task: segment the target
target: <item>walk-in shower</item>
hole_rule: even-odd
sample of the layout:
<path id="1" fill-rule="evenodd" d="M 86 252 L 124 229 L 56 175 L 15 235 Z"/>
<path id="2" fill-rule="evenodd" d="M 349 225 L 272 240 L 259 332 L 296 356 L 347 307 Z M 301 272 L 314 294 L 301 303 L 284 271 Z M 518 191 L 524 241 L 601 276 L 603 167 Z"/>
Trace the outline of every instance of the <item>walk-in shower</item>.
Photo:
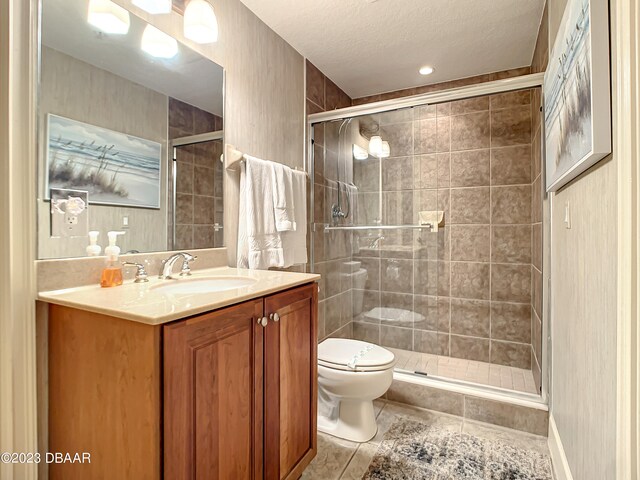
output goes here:
<path id="1" fill-rule="evenodd" d="M 309 115 L 310 147 L 309 169 L 312 175 L 312 220 L 311 259 L 314 271 L 322 274 L 319 337 L 339 336 L 373 342 L 394 351 L 398 359 L 396 370 L 491 390 L 509 390 L 523 396 L 540 396 L 544 383 L 542 291 L 542 175 L 540 105 L 541 75 L 528 76 Z"/>

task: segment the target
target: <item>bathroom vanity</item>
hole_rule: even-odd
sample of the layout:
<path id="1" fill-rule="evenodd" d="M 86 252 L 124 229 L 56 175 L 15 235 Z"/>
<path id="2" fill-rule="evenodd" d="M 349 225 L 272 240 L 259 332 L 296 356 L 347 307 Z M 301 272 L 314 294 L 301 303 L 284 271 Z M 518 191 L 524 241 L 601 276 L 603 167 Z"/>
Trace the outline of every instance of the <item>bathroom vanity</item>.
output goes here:
<path id="1" fill-rule="evenodd" d="M 187 279 L 151 281 L 108 289 L 90 286 L 39 294 L 41 300 L 49 303 L 49 452 L 90 452 L 92 463 L 50 465 L 50 479 L 88 479 L 107 478 L 130 479 L 297 479 L 316 453 L 317 357 L 317 275 L 264 271 L 244 271 L 225 267 L 198 272 Z M 206 293 L 206 285 L 214 285 L 217 278 L 243 286 Z"/>

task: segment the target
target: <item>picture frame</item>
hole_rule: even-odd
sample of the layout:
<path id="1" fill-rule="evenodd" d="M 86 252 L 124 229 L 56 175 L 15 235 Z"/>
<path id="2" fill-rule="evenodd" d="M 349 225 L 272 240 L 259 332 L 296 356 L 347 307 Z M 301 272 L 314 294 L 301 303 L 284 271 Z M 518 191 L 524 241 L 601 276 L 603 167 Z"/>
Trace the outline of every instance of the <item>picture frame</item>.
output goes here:
<path id="1" fill-rule="evenodd" d="M 49 113 L 47 116 L 45 193 L 53 188 L 63 189 L 84 190 L 88 192 L 90 204 L 156 209 L 160 209 L 163 147 L 160 143 Z"/>
<path id="2" fill-rule="evenodd" d="M 549 193 L 556 191 L 611 153 L 611 96 L 609 58 L 609 21 L 608 2 L 604 0 L 568 0 L 558 32 L 549 55 L 549 63 L 545 72 L 543 89 L 544 97 L 546 189 Z"/>

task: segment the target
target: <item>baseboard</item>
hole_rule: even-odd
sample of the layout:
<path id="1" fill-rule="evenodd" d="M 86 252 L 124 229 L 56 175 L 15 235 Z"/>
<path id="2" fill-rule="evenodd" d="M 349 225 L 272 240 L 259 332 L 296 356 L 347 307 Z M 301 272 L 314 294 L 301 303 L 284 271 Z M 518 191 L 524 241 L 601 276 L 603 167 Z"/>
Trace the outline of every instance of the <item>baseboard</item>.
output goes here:
<path id="1" fill-rule="evenodd" d="M 552 413 L 549 418 L 549 426 L 548 443 L 551 456 L 555 479 L 558 480 L 574 480 L 570 470 L 567 459 L 565 455 L 564 448 Z"/>

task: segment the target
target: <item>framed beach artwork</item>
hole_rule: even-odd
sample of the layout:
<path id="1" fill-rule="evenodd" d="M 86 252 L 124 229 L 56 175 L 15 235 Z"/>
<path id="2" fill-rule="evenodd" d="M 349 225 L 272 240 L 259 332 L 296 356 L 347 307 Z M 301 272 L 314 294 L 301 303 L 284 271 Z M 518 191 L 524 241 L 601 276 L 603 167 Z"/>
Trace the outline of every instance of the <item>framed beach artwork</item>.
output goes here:
<path id="1" fill-rule="evenodd" d="M 568 0 L 555 42 L 549 56 L 549 62 L 544 78 L 544 97 L 546 185 L 547 191 L 556 191 L 603 158 L 611 152 L 611 136 L 609 55 L 608 0 Z"/>
<path id="2" fill-rule="evenodd" d="M 160 209 L 162 147 L 160 143 L 88 124 L 52 114 L 47 114 L 47 179 L 46 192 L 53 188 L 83 190 L 88 192 L 90 204 L 110 205 Z"/>

